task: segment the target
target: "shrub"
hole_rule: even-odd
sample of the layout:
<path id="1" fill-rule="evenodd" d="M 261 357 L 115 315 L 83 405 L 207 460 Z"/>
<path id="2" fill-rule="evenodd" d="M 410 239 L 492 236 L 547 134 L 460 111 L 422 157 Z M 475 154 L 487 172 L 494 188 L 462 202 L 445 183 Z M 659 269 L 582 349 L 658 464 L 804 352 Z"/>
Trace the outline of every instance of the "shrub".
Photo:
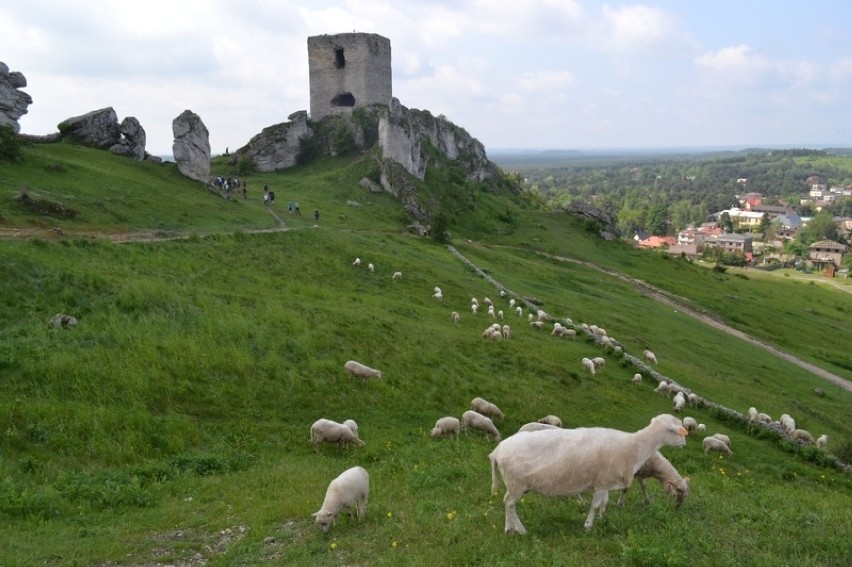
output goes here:
<path id="1" fill-rule="evenodd" d="M 3 159 L 11 161 L 19 161 L 21 156 L 20 154 L 21 140 L 14 132 L 11 126 L 7 125 L 0 125 L 0 159 Z"/>

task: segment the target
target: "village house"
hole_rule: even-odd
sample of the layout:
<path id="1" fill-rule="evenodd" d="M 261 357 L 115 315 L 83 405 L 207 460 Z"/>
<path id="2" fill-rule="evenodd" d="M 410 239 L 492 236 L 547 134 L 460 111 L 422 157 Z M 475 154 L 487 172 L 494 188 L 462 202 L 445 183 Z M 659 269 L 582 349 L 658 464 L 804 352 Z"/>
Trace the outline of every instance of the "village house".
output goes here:
<path id="1" fill-rule="evenodd" d="M 843 256 L 847 249 L 847 246 L 830 240 L 821 240 L 810 245 L 808 261 L 815 270 L 822 270 L 827 277 L 834 277 L 837 270 L 841 265 Z"/>
<path id="2" fill-rule="evenodd" d="M 748 261 L 751 261 L 753 249 L 753 238 L 751 234 L 744 234 L 733 233 L 729 234 L 724 234 L 712 237 L 705 241 L 705 247 L 716 247 L 721 249 L 726 252 L 739 253 L 743 255 Z"/>
<path id="3" fill-rule="evenodd" d="M 646 249 L 656 249 L 667 248 L 676 244 L 675 238 L 668 236 L 651 236 L 651 237 L 637 242 L 637 248 Z"/>

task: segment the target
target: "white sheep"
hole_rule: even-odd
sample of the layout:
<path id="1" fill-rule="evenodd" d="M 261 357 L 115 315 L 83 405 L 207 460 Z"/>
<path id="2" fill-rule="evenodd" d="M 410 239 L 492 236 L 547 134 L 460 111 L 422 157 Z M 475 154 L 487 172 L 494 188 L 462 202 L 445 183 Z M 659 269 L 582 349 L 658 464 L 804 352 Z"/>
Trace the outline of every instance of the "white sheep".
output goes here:
<path id="1" fill-rule="evenodd" d="M 683 425 L 690 434 L 696 431 L 698 427 L 698 422 L 692 417 L 687 416 L 683 418 Z"/>
<path id="2" fill-rule="evenodd" d="M 531 422 L 526 424 L 525 424 L 519 428 L 518 432 L 532 431 L 536 431 L 552 429 L 559 429 L 559 427 L 554 425 L 538 422 Z"/>
<path id="3" fill-rule="evenodd" d="M 361 261 L 359 257 L 356 257 L 354 261 L 352 262 L 352 266 L 358 267 L 361 263 Z"/>
<path id="4" fill-rule="evenodd" d="M 523 313 L 523 309 L 521 306 L 517 306 L 515 309 L 515 311 L 518 317 L 522 317 Z"/>
<path id="5" fill-rule="evenodd" d="M 686 398 L 682 392 L 678 392 L 673 399 L 673 407 L 675 412 L 681 412 L 686 404 Z"/>
<path id="6" fill-rule="evenodd" d="M 827 445 L 828 441 L 828 437 L 826 434 L 822 434 L 816 441 L 816 446 L 821 449 L 825 447 Z"/>
<path id="7" fill-rule="evenodd" d="M 658 384 L 654 391 L 655 393 L 659 393 L 666 394 L 668 391 L 668 382 L 665 380 L 661 380 Z"/>
<path id="8" fill-rule="evenodd" d="M 696 429 L 699 432 L 703 432 L 707 429 L 706 428 L 705 424 L 701 423 L 699 423 Z"/>
<path id="9" fill-rule="evenodd" d="M 637 384 L 642 382 L 643 377 L 642 376 L 640 373 L 635 373 L 632 378 L 632 382 Z"/>
<path id="10" fill-rule="evenodd" d="M 479 305 L 479 303 L 476 297 L 472 297 L 471 300 L 471 304 L 474 305 Z"/>
<path id="11" fill-rule="evenodd" d="M 509 325 L 507 325 L 503 324 L 501 331 L 502 330 L 503 337 L 506 341 L 507 340 L 511 337 L 511 329 Z"/>
<path id="12" fill-rule="evenodd" d="M 657 364 L 657 359 L 655 355 L 652 351 L 646 349 L 646 350 L 643 351 L 643 355 L 647 361 L 652 363 Z"/>
<path id="13" fill-rule="evenodd" d="M 806 430 L 802 429 L 797 429 L 792 432 L 791 437 L 793 440 L 804 444 L 814 444 L 815 442 L 814 438 L 811 433 Z"/>
<path id="14" fill-rule="evenodd" d="M 471 305 L 471 310 L 473 315 L 476 315 L 477 313 L 478 308 L 478 304 L 474 304 L 476 303 L 472 304 Z"/>
<path id="15" fill-rule="evenodd" d="M 642 490 L 644 503 L 648 505 L 649 501 L 646 484 L 646 479 L 655 478 L 661 483 L 665 492 L 676 498 L 678 509 L 689 494 L 689 477 L 682 477 L 670 462 L 658 450 L 638 469 L 634 475 Z M 616 505 L 623 506 L 629 488 L 623 488 Z"/>
<path id="16" fill-rule="evenodd" d="M 698 407 L 700 403 L 700 399 L 698 395 L 694 393 L 691 392 L 687 394 L 687 402 L 689 406 L 694 407 Z"/>
<path id="17" fill-rule="evenodd" d="M 498 442 L 501 438 L 500 434 L 493 422 L 490 418 L 477 412 L 472 410 L 468 410 L 463 413 L 462 418 L 462 427 L 466 429 L 474 429 L 482 431 L 493 436 Z"/>
<path id="18" fill-rule="evenodd" d="M 546 424 L 551 425 L 558 427 L 562 427 L 562 423 L 561 419 L 557 416 L 551 414 L 544 417 L 538 420 L 538 423 Z"/>
<path id="19" fill-rule="evenodd" d="M 498 310 L 497 313 L 497 317 L 501 320 L 505 319 L 504 318 L 504 314 L 503 310 Z"/>
<path id="20" fill-rule="evenodd" d="M 536 315 L 536 319 L 539 321 L 545 321 L 549 319 L 549 317 L 546 312 L 540 309 L 538 309 Z"/>
<path id="21" fill-rule="evenodd" d="M 730 448 L 731 448 L 731 441 L 730 437 L 724 434 L 718 433 L 717 433 L 709 437 L 711 437 L 717 439 L 721 441 Z"/>
<path id="22" fill-rule="evenodd" d="M 350 429 L 357 437 L 359 434 L 359 430 L 357 422 L 351 419 L 350 419 L 343 421 L 343 425 Z"/>
<path id="23" fill-rule="evenodd" d="M 487 297 L 484 297 L 483 302 L 486 305 L 490 307 L 493 307 L 493 303 L 491 299 Z"/>
<path id="24" fill-rule="evenodd" d="M 548 496 L 561 496 L 578 495 L 588 490 L 594 489 L 594 495 L 584 526 L 587 530 L 592 528 L 596 513 L 604 514 L 610 490 L 626 489 L 631 483 L 636 472 L 662 446 L 684 447 L 687 433 L 679 418 L 663 413 L 653 418 L 648 426 L 633 433 L 601 427 L 545 430 L 518 433 L 501 442 L 489 456 L 492 472 L 492 493 L 497 493 L 501 476 L 506 487 L 504 498 L 505 514 L 505 532 L 526 533 L 514 506 L 524 494 L 531 491 Z"/>
<path id="25" fill-rule="evenodd" d="M 343 424 L 326 419 L 320 419 L 313 423 L 310 429 L 311 437 L 311 442 L 315 450 L 319 450 L 319 444 L 323 442 L 336 443 L 341 450 L 346 448 L 350 444 L 354 444 L 361 446 L 366 445 L 359 437 L 356 431 Z"/>
<path id="26" fill-rule="evenodd" d="M 761 423 L 768 424 L 772 422 L 772 419 L 768 414 L 760 412 L 761 413 L 758 413 L 754 421 L 758 423 Z"/>
<path id="27" fill-rule="evenodd" d="M 345 471 L 329 483 L 321 509 L 311 515 L 324 533 L 332 526 L 337 516 L 344 508 L 348 508 L 351 516 L 356 516 L 359 520 L 364 516 L 368 502 L 369 488 L 369 475 L 363 467 L 355 466 Z"/>
<path id="28" fill-rule="evenodd" d="M 702 442 L 705 454 L 709 451 L 713 451 L 723 453 L 728 456 L 732 456 L 732 451 L 728 445 L 723 441 L 715 437 L 709 436 L 711 437 L 705 437 Z"/>
<path id="29" fill-rule="evenodd" d="M 435 286 L 433 290 L 435 294 L 442 294 L 442 290 L 440 287 L 436 286 Z"/>
<path id="30" fill-rule="evenodd" d="M 499 323 L 494 323 L 488 327 L 483 331 L 481 336 L 486 339 L 497 340 L 503 340 L 502 330 Z"/>
<path id="31" fill-rule="evenodd" d="M 507 295 L 506 294 L 505 290 L 500 290 L 499 295 L 502 299 L 503 298 Z"/>
<path id="32" fill-rule="evenodd" d="M 748 417 L 749 421 L 755 421 L 758 415 L 758 410 L 754 407 L 750 407 L 748 411 Z"/>
<path id="33" fill-rule="evenodd" d="M 592 359 L 592 361 L 596 368 L 605 368 L 606 362 L 606 360 L 602 357 L 596 357 Z"/>
<path id="34" fill-rule="evenodd" d="M 790 435 L 796 428 L 796 423 L 794 419 L 789 415 L 785 413 L 781 415 L 779 419 L 780 423 Z"/>
<path id="35" fill-rule="evenodd" d="M 488 306 L 487 313 L 490 318 L 494 318 L 495 316 L 495 311 L 493 306 Z"/>
<path id="36" fill-rule="evenodd" d="M 504 420 L 504 414 L 496 405 L 480 397 L 476 397 L 471 401 L 470 406 L 471 409 L 483 415 L 501 420 Z"/>
<path id="37" fill-rule="evenodd" d="M 433 298 L 439 301 L 442 301 L 443 297 L 442 293 L 439 291 L 435 292 L 434 292 L 432 296 Z"/>
<path id="38" fill-rule="evenodd" d="M 401 272 L 398 271 L 393 273 L 392 278 L 394 280 L 401 280 L 403 275 L 402 272 Z"/>
<path id="39" fill-rule="evenodd" d="M 541 321 L 530 321 L 530 326 L 538 330 L 540 330 L 543 328 L 543 324 L 545 324 Z"/>
<path id="40" fill-rule="evenodd" d="M 436 421 L 435 425 L 431 431 L 431 437 L 435 438 L 445 436 L 453 436 L 458 437 L 460 430 L 460 419 L 449 416 L 440 418 Z"/>
<path id="41" fill-rule="evenodd" d="M 382 378 L 382 372 L 372 368 L 353 360 L 349 360 L 344 365 L 345 372 L 353 376 L 366 379 L 373 377 Z"/>
<path id="42" fill-rule="evenodd" d="M 588 370 L 591 375 L 595 375 L 595 364 L 591 359 L 584 357 L 581 361 L 581 365 L 587 370 Z"/>
<path id="43" fill-rule="evenodd" d="M 372 273 L 373 273 L 375 268 L 373 263 L 368 263 L 368 270 Z"/>
<path id="44" fill-rule="evenodd" d="M 510 308 L 514 308 L 516 305 L 516 301 L 513 297 L 509 302 L 509 306 Z"/>
<path id="45" fill-rule="evenodd" d="M 460 321 L 460 315 L 457 311 L 453 311 L 451 314 L 451 318 L 452 322 L 458 324 Z"/>

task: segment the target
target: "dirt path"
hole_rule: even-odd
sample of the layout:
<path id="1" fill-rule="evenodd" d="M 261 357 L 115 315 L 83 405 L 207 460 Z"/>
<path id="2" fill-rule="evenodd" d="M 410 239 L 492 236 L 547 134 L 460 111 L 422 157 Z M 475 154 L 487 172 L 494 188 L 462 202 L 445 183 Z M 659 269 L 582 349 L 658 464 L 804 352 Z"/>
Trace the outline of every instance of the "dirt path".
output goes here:
<path id="1" fill-rule="evenodd" d="M 721 330 L 735 337 L 759 347 L 828 381 L 843 388 L 848 391 L 852 392 L 852 382 L 846 379 L 757 339 L 739 330 L 729 326 L 717 318 L 689 306 L 688 300 L 669 293 L 646 282 L 599 266 L 588 262 L 539 252 L 540 254 L 560 261 L 574 263 L 600 271 L 630 284 L 636 288 L 644 295 L 678 310 L 706 324 Z"/>

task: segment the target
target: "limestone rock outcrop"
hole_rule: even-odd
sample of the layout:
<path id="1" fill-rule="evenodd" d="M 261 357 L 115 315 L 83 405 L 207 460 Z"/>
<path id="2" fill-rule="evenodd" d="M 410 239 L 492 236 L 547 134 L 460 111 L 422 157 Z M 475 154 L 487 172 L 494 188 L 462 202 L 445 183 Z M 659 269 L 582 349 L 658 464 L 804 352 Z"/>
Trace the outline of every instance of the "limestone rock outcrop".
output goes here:
<path id="1" fill-rule="evenodd" d="M 108 107 L 64 120 L 57 126 L 63 139 L 71 142 L 103 149 L 107 149 L 119 143 L 121 139 L 121 132 L 116 113 L 112 107 Z"/>
<path id="2" fill-rule="evenodd" d="M 303 110 L 295 112 L 288 116 L 289 121 L 264 128 L 261 132 L 253 137 L 246 145 L 235 152 L 237 157 L 246 156 L 251 159 L 256 170 L 262 172 L 268 172 L 288 168 L 295 165 L 300 146 L 299 140 L 303 137 L 309 137 L 313 134 L 307 123 L 307 112 Z"/>
<path id="3" fill-rule="evenodd" d="M 121 137 L 118 143 L 110 147 L 110 151 L 116 154 L 129 157 L 138 160 L 143 160 L 145 156 L 146 132 L 139 122 L 135 117 L 127 117 L 120 123 L 119 130 Z"/>
<path id="4" fill-rule="evenodd" d="M 28 86 L 24 75 L 19 72 L 10 72 L 8 66 L 0 61 L 0 125 L 10 125 L 15 134 L 20 132 L 19 118 L 28 112 L 28 107 L 33 101 L 29 94 L 18 89 Z"/>
<path id="5" fill-rule="evenodd" d="M 210 175 L 210 159 L 211 153 L 208 130 L 198 115 L 189 110 L 186 110 L 174 119 L 172 125 L 174 140 L 172 149 L 176 164 L 180 173 L 189 178 L 208 183 Z"/>

